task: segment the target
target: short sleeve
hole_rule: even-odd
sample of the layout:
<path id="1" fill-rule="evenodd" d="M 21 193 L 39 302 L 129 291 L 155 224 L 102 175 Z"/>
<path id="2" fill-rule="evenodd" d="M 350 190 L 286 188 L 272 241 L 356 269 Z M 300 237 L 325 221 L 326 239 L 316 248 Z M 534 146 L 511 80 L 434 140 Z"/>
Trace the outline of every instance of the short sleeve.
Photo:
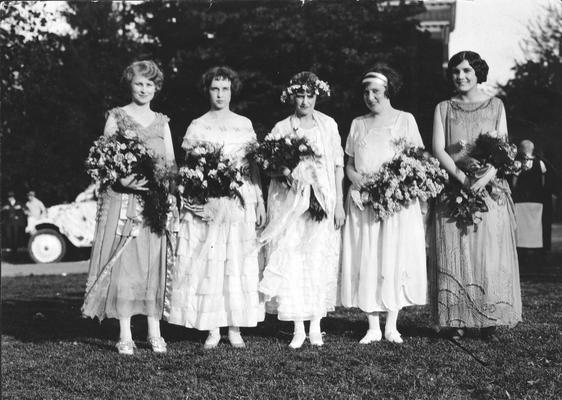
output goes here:
<path id="1" fill-rule="evenodd" d="M 257 136 L 253 127 L 252 121 L 247 118 L 245 118 L 247 125 L 246 129 L 248 133 L 249 140 L 248 141 L 249 143 L 253 143 L 257 141 Z"/>
<path id="2" fill-rule="evenodd" d="M 345 153 L 351 157 L 354 157 L 355 149 L 355 141 L 357 134 L 356 132 L 357 128 L 357 121 L 358 120 L 354 119 L 351 124 L 350 131 L 346 140 Z"/>
<path id="3" fill-rule="evenodd" d="M 118 130 L 117 115 L 116 116 L 117 112 L 115 108 L 106 112 L 106 122 L 104 128 L 104 133 L 102 133 L 106 136 L 112 136 L 116 134 Z"/>
<path id="4" fill-rule="evenodd" d="M 540 167 L 542 174 L 545 174 L 547 172 L 547 168 L 545 164 L 542 160 L 539 160 L 540 166 Z"/>
<path id="5" fill-rule="evenodd" d="M 195 138 L 197 127 L 197 120 L 193 120 L 188 127 L 184 136 L 181 147 L 184 149 L 188 148 L 196 142 Z"/>
<path id="6" fill-rule="evenodd" d="M 344 154 L 341 143 L 341 139 L 338 128 L 337 124 L 334 120 L 333 127 L 331 137 L 332 142 L 331 144 L 334 157 L 334 163 L 336 167 L 343 167 L 344 163 Z"/>
<path id="7" fill-rule="evenodd" d="M 425 147 L 416 121 L 414 117 L 411 113 L 406 113 L 407 119 L 407 138 L 413 145 L 424 148 Z"/>

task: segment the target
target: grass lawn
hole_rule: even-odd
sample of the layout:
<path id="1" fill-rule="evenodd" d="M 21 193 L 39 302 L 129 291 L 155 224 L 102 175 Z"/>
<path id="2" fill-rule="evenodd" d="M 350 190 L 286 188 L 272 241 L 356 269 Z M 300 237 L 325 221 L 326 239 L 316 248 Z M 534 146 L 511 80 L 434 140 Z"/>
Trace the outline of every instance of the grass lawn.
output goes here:
<path id="1" fill-rule="evenodd" d="M 202 351 L 205 334 L 163 323 L 163 335 L 168 340 L 169 352 L 164 355 L 154 355 L 142 340 L 146 335 L 146 322 L 141 318 L 133 319 L 133 331 L 139 349 L 134 356 L 119 356 L 113 347 L 118 329 L 116 321 L 108 320 L 102 324 L 79 317 L 86 276 L 81 275 L 2 278 L 2 398 L 11 399 L 328 399 L 562 399 L 562 295 L 560 274 L 541 279 L 530 276 L 523 279 L 524 322 L 512 330 L 502 329 L 498 331 L 499 342 L 487 342 L 474 338 L 460 340 L 460 346 L 449 340 L 437 337 L 430 327 L 428 311 L 425 307 L 410 308 L 401 313 L 398 324 L 406 343 L 397 345 L 386 342 L 364 346 L 357 343 L 368 325 L 359 311 L 339 309 L 321 322 L 326 335 L 324 348 L 316 349 L 307 344 L 301 350 L 291 351 L 287 346 L 290 339 L 291 325 L 269 318 L 257 328 L 244 330 L 247 349 L 232 349 L 225 338 L 216 350 Z"/>

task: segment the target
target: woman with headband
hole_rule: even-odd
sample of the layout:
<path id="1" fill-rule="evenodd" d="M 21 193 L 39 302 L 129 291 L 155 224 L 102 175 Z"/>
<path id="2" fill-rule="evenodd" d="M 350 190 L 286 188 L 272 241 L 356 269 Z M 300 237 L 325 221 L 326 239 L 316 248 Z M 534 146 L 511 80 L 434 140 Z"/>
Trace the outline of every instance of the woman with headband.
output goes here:
<path id="1" fill-rule="evenodd" d="M 452 179 L 456 179 L 468 188 L 479 191 L 492 183 L 501 195 L 495 200 L 488 196 L 485 201 L 488 211 L 483 213 L 477 229 L 468 229 L 466 233 L 460 230 L 453 221 L 441 212 L 443 205 L 438 201 L 436 205 L 434 243 L 431 256 L 432 275 L 430 289 L 435 323 L 441 328 L 449 328 L 450 334 L 460 337 L 464 334 L 463 328 L 480 328 L 483 338 L 491 337 L 497 325 L 515 326 L 521 319 L 521 301 L 516 243 L 514 208 L 507 181 L 495 177 L 496 171 L 491 165 L 479 178 L 469 179 L 454 161 L 460 159 L 466 146 L 472 144 L 481 133 L 497 132 L 501 136 L 507 136 L 507 126 L 504 106 L 500 99 L 489 96 L 478 88 L 478 83 L 486 81 L 489 66 L 476 52 L 464 51 L 453 56 L 448 63 L 447 76 L 456 93 L 451 99 L 439 103 L 435 109 L 433 135 L 433 151 Z"/>
<path id="2" fill-rule="evenodd" d="M 396 326 L 399 310 L 405 306 L 426 304 L 426 261 L 424 228 L 420 204 L 416 201 L 396 214 L 382 221 L 377 222 L 373 208 L 362 206 L 358 195 L 367 175 L 377 172 L 383 163 L 392 159 L 398 150 L 395 144 L 398 139 L 403 139 L 415 146 L 424 146 L 416 122 L 412 114 L 393 108 L 391 101 L 401 86 L 400 78 L 394 70 L 383 64 L 377 64 L 362 78 L 363 99 L 370 112 L 353 120 L 345 149 L 347 156 L 346 173 L 351 183 L 347 201 L 347 218 L 343 233 L 342 264 L 340 291 L 342 305 L 346 307 L 357 307 L 367 314 L 369 329 L 359 343 L 367 344 L 381 340 L 382 334 L 379 323 L 379 314 L 386 311 L 385 340 L 396 343 L 403 343 Z"/>
<path id="3" fill-rule="evenodd" d="M 283 102 L 290 101 L 295 110 L 290 116 L 276 124 L 271 133 L 282 137 L 291 135 L 304 136 L 320 155 L 314 163 L 308 163 L 306 169 L 300 164 L 291 172 L 292 186 L 288 186 L 277 179 L 272 179 L 269 190 L 268 203 L 268 224 L 261 236 L 262 243 L 268 243 L 267 262 L 259 290 L 270 300 L 266 305 L 267 313 L 277 313 L 279 320 L 294 322 L 294 335 L 289 347 L 296 349 L 302 346 L 306 338 L 304 321 L 310 321 L 309 334 L 310 343 L 315 346 L 323 346 L 320 322 L 327 312 L 333 310 L 336 302 L 338 269 L 341 238 L 339 229 L 345 221 L 342 193 L 343 169 L 343 152 L 336 122 L 328 116 L 315 110 L 316 100 L 330 95 L 329 85 L 310 72 L 300 72 L 293 77 L 281 97 Z M 313 219 L 308 211 L 311 190 L 328 216 L 320 221 Z"/>

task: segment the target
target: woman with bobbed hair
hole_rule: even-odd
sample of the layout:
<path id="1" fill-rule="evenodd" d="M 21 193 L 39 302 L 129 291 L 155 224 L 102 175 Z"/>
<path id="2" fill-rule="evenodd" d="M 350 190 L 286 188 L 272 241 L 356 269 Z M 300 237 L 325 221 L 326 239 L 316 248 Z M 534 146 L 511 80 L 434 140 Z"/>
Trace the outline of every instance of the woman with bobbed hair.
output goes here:
<path id="1" fill-rule="evenodd" d="M 461 230 L 444 212 L 444 206 L 438 199 L 436 203 L 431 261 L 430 296 L 435 324 L 441 328 L 449 328 L 449 333 L 456 337 L 462 336 L 465 328 L 478 328 L 483 338 L 491 337 L 496 327 L 501 325 L 514 326 L 521 320 L 521 300 L 516 245 L 514 208 L 507 182 L 496 177 L 496 169 L 489 165 L 486 171 L 474 178 L 469 178 L 456 164 L 466 152 L 465 148 L 473 144 L 480 134 L 496 132 L 503 137 L 507 137 L 507 127 L 505 111 L 502 100 L 485 94 L 477 84 L 486 81 L 489 66 L 476 52 L 463 51 L 454 55 L 448 63 L 447 76 L 455 91 L 453 98 L 437 104 L 434 115 L 433 138 L 433 152 L 452 179 L 475 191 L 483 191 L 487 194 L 486 187 L 493 185 L 498 196 L 485 195 L 488 211 L 483 213 L 476 229 Z"/>
<path id="2" fill-rule="evenodd" d="M 170 323 L 209 332 L 204 345 L 205 350 L 215 348 L 221 340 L 220 327 L 228 326 L 228 338 L 232 346 L 239 348 L 246 347 L 240 332 L 240 327 L 253 327 L 265 318 L 265 308 L 258 292 L 259 271 L 258 252 L 256 244 L 256 229 L 262 227 L 265 222 L 265 210 L 258 170 L 250 164 L 251 178 L 245 178 L 240 191 L 244 201 L 244 209 L 235 204 L 229 212 L 237 218 L 213 220 L 215 214 L 206 206 L 185 204 L 178 236 L 178 258 L 171 280 L 169 295 L 163 317 Z M 237 166 L 243 168 L 249 167 L 246 157 L 247 146 L 257 140 L 250 119 L 230 111 L 231 96 L 238 92 L 241 86 L 237 73 L 227 66 L 213 67 L 204 73 L 201 80 L 202 88 L 210 103 L 210 110 L 202 116 L 192 121 L 184 137 L 182 147 L 186 149 L 202 143 L 207 143 L 221 147 L 224 154 Z"/>
<path id="3" fill-rule="evenodd" d="M 294 349 L 300 348 L 306 339 L 304 321 L 310 321 L 308 338 L 313 346 L 323 346 L 320 319 L 335 308 L 337 293 L 337 278 L 341 240 L 340 228 L 345 220 L 342 198 L 343 164 L 343 152 L 336 122 L 330 117 L 314 109 L 318 98 L 327 98 L 331 93 L 328 84 L 322 81 L 312 72 L 304 71 L 293 76 L 281 97 L 282 102 L 288 102 L 293 106 L 291 115 L 276 124 L 271 133 L 283 137 L 294 135 L 305 137 L 317 152 L 320 157 L 312 163 L 301 163 L 290 172 L 288 168 L 278 172 L 290 177 L 292 183 L 290 187 L 274 176 L 269 187 L 268 202 L 268 224 L 260 237 L 262 242 L 267 244 L 267 260 L 260 289 L 268 301 L 267 312 L 277 314 L 279 320 L 294 322 L 294 336 L 289 346 Z M 324 219 L 319 220 L 313 218 L 308 210 L 311 192 L 313 192 L 326 215 Z"/>
<path id="4" fill-rule="evenodd" d="M 141 203 L 135 193 L 146 190 L 147 179 L 135 176 L 121 178 L 118 184 L 101 194 L 99 200 L 95 235 L 91 254 L 85 301 L 82 309 L 83 315 L 90 317 L 119 319 L 120 331 L 119 341 L 116 345 L 119 354 L 133 354 L 135 346 L 131 331 L 131 316 L 138 314 L 146 315 L 148 323 L 148 341 L 154 352 L 166 352 L 166 344 L 160 333 L 159 321 L 162 317 L 164 298 L 164 286 L 166 271 L 166 235 L 154 233 L 143 221 Z M 155 155 L 157 165 L 164 168 L 175 168 L 175 158 L 167 116 L 153 111 L 150 106 L 152 100 L 163 84 L 163 73 L 152 60 L 132 62 L 123 73 L 122 80 L 130 92 L 132 100 L 128 105 L 111 109 L 108 113 L 104 131 L 105 135 L 135 134 Z M 168 200 L 175 202 L 172 195 Z"/>
<path id="5" fill-rule="evenodd" d="M 379 318 L 380 312 L 387 312 L 384 337 L 389 341 L 401 344 L 403 340 L 396 327 L 399 310 L 405 306 L 426 304 L 426 269 L 425 236 L 421 208 L 417 200 L 397 213 L 382 221 L 376 221 L 374 210 L 370 207 L 364 208 L 360 200 L 359 192 L 368 174 L 376 173 L 384 163 L 392 159 L 400 148 L 395 143 L 401 139 L 415 146 L 424 146 L 413 114 L 395 109 L 391 103 L 401 86 L 400 76 L 386 64 L 376 64 L 363 75 L 361 82 L 364 103 L 370 112 L 353 120 L 345 149 L 347 156 L 346 173 L 351 183 L 347 201 L 347 218 L 343 233 L 342 264 L 340 287 L 340 296 L 343 307 L 359 307 L 367 316 L 369 326 L 367 332 L 359 343 L 364 344 L 380 341 L 382 337 Z"/>

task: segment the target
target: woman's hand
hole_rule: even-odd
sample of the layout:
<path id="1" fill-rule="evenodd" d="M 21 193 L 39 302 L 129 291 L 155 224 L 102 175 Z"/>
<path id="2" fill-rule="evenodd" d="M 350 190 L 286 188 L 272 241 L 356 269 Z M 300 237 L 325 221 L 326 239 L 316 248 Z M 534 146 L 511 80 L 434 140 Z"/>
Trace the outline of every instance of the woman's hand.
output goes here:
<path id="1" fill-rule="evenodd" d="M 340 229 L 345 223 L 345 219 L 346 217 L 343 205 L 343 203 L 339 202 L 336 203 L 336 204 L 334 216 L 334 221 L 335 227 L 336 229 Z"/>
<path id="2" fill-rule="evenodd" d="M 197 205 L 186 203 L 185 208 L 196 216 L 200 218 L 204 221 L 207 222 L 212 221 L 212 215 L 205 206 L 206 205 Z"/>
<path id="3" fill-rule="evenodd" d="M 364 176 L 358 173 L 351 176 L 349 176 L 351 183 L 351 188 L 356 190 L 360 190 L 363 186 L 366 180 Z"/>
<path id="4" fill-rule="evenodd" d="M 257 228 L 261 228 L 265 225 L 266 219 L 266 213 L 264 203 L 261 199 L 256 205 L 255 209 L 256 215 L 256 226 Z"/>
<path id="5" fill-rule="evenodd" d="M 475 181 L 471 183 L 470 188 L 471 189 L 477 192 L 478 192 L 484 189 L 489 182 L 496 176 L 497 170 L 496 168 L 490 165 L 488 165 L 488 170 L 480 177 Z"/>
<path id="6" fill-rule="evenodd" d="M 143 178 L 139 178 L 135 175 L 130 175 L 128 176 L 120 179 L 119 182 L 123 187 L 129 189 L 137 191 L 147 191 L 148 189 L 146 186 L 148 182 L 146 178 L 142 177 Z"/>

